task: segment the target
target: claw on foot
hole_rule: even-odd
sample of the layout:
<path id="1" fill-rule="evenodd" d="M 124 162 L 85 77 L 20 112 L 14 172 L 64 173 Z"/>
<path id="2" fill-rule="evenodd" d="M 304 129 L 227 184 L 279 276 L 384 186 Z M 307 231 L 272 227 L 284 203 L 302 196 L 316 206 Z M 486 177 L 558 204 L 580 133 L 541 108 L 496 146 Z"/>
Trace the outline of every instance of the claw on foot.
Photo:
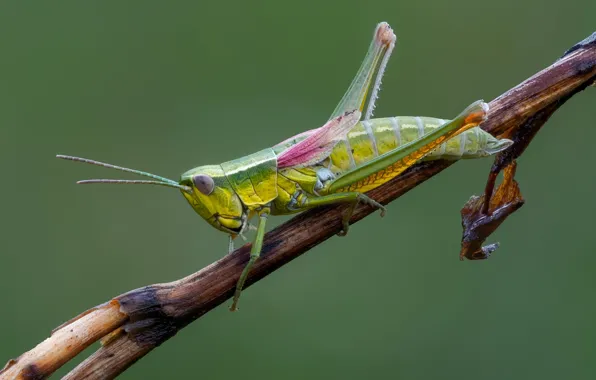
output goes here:
<path id="1" fill-rule="evenodd" d="M 364 195 L 359 196 L 359 201 L 360 201 L 379 210 L 380 210 L 380 217 L 384 217 L 386 213 L 386 207 L 372 199 Z"/>

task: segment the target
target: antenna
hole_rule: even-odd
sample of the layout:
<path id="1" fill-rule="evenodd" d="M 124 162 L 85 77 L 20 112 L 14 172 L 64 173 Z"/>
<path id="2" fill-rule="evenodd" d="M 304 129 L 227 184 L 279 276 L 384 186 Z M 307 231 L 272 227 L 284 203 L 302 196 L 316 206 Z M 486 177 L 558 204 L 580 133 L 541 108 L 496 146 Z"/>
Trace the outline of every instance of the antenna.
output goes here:
<path id="1" fill-rule="evenodd" d="M 123 184 L 143 184 L 158 185 L 176 188 L 183 190 L 187 192 L 192 192 L 191 188 L 187 186 L 181 185 L 174 181 L 167 178 L 146 172 L 114 165 L 93 160 L 78 157 L 63 155 L 58 155 L 55 157 L 62 159 L 73 161 L 86 163 L 131 173 L 147 177 L 154 179 L 154 181 L 140 180 L 127 180 L 105 179 L 94 179 L 78 181 L 78 184 L 102 183 Z"/>

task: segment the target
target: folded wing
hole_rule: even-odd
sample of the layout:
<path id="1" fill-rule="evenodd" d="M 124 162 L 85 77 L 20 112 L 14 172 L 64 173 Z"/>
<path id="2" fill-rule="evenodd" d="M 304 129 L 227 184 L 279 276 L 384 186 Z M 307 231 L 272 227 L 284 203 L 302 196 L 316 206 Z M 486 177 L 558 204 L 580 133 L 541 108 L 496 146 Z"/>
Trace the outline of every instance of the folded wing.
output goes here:
<path id="1" fill-rule="evenodd" d="M 336 144 L 345 137 L 355 124 L 360 120 L 361 114 L 358 110 L 354 110 L 332 119 L 323 126 L 317 129 L 310 131 L 307 137 L 280 153 L 277 158 L 278 162 L 278 168 L 282 169 L 292 167 L 298 168 L 316 164 L 328 157 Z"/>

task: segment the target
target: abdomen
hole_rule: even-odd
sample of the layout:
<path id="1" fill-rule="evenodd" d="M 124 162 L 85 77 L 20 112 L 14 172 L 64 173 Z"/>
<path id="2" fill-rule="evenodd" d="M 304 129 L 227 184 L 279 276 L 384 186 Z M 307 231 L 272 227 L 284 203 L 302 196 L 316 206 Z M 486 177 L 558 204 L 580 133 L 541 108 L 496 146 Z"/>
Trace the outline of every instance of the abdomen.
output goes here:
<path id="1" fill-rule="evenodd" d="M 363 166 L 378 156 L 396 149 L 408 143 L 418 139 L 436 129 L 449 120 L 427 117 L 401 117 L 382 118 L 359 122 L 348 134 L 347 138 L 339 142 L 333 150 L 329 158 L 331 162 L 329 168 L 337 174 Z M 477 127 L 469 130 L 447 141 L 425 157 L 425 160 L 442 159 L 448 159 L 455 160 L 463 158 L 472 158 L 483 157 L 495 153 L 508 147 L 512 143 L 508 140 L 499 140 Z"/>

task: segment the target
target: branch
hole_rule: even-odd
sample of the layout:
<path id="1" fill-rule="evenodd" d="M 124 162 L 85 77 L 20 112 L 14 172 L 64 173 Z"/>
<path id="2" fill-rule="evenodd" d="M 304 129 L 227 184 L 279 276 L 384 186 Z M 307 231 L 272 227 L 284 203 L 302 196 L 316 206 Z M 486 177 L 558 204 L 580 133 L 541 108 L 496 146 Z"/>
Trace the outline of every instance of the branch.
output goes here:
<path id="1" fill-rule="evenodd" d="M 188 277 L 169 283 L 151 285 L 128 292 L 88 311 L 54 330 L 51 336 L 34 348 L 8 363 L 0 373 L 0 379 L 27 378 L 46 378 L 92 343 L 103 337 L 101 347 L 66 376 L 65 379 L 98 378 L 113 378 L 160 344 L 176 334 L 179 330 L 222 303 L 232 296 L 236 282 L 249 257 L 250 243 Z M 545 112 L 550 114 L 567 99 L 596 82 L 596 33 L 571 48 L 561 59 L 491 102 L 488 119 L 482 127 L 495 135 L 510 134 L 531 123 L 532 118 Z M 346 206 L 334 206 L 314 209 L 301 214 L 266 234 L 260 260 L 256 263 L 247 281 L 247 287 L 310 249 L 338 233 L 341 228 L 341 214 Z M 399 177 L 367 194 L 385 205 L 450 166 L 453 162 L 435 161 L 421 163 L 411 168 Z M 357 209 L 350 223 L 355 223 L 375 211 L 364 204 Z M 521 143 L 520 155 L 537 131 L 535 128 L 529 137 L 516 141 L 512 149 Z"/>

